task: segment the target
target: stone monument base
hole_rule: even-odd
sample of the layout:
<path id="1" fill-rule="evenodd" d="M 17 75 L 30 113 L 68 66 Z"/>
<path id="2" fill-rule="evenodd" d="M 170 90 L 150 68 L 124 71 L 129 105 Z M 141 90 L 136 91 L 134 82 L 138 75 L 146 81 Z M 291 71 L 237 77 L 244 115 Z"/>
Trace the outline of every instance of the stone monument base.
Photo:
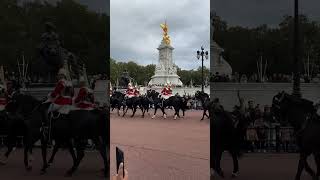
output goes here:
<path id="1" fill-rule="evenodd" d="M 153 85 L 162 86 L 166 84 L 167 83 L 171 83 L 171 85 L 177 86 L 181 86 L 184 84 L 181 81 L 179 76 L 177 75 L 156 75 L 152 76 L 150 81 L 148 85 Z"/>

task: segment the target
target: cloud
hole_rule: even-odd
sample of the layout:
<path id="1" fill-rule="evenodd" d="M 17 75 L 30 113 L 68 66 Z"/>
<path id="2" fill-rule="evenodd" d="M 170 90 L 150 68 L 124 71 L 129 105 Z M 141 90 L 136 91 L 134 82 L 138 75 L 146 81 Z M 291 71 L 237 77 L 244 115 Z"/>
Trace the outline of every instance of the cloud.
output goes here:
<path id="1" fill-rule="evenodd" d="M 263 24 L 274 26 L 272 27 L 277 26 L 283 19 L 283 15 L 293 15 L 294 9 L 294 0 L 240 0 L 212 0 L 211 7 L 210 9 L 214 10 L 217 14 L 227 21 L 229 25 L 237 25 L 250 27 L 254 27 Z M 320 5 L 320 0 L 299 0 L 299 5 L 300 13 L 308 15 L 311 19 L 316 21 L 320 21 L 320 13 L 319 9 Z"/>
<path id="2" fill-rule="evenodd" d="M 166 20 L 169 27 L 169 34 L 171 38 L 172 46 L 175 48 L 173 52 L 174 62 L 180 67 L 184 69 L 190 69 L 197 68 L 200 64 L 196 58 L 196 51 L 203 45 L 209 51 L 209 43 L 210 21 L 209 10 L 210 12 L 209 0 L 200 1 L 196 0 L 181 0 L 172 2 L 171 0 L 152 1 L 148 0 L 134 0 L 130 1 L 124 0 L 112 0 L 110 6 L 110 16 L 111 20 L 110 30 L 111 40 L 110 44 L 111 50 L 111 57 L 117 60 L 126 61 L 132 60 L 142 65 L 158 63 L 158 52 L 157 48 L 162 40 L 162 31 L 159 25 Z M 209 60 L 205 64 L 209 66 Z"/>

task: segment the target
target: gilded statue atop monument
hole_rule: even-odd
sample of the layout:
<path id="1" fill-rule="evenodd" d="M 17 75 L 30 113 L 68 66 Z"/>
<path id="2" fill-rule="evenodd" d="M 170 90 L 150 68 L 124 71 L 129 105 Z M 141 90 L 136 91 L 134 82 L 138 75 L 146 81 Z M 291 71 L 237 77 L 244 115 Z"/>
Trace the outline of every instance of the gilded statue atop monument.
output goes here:
<path id="1" fill-rule="evenodd" d="M 170 45 L 170 36 L 168 34 L 168 24 L 167 26 L 166 21 L 164 24 L 160 24 L 161 29 L 162 27 L 163 33 L 163 38 L 164 42 L 168 45 Z"/>

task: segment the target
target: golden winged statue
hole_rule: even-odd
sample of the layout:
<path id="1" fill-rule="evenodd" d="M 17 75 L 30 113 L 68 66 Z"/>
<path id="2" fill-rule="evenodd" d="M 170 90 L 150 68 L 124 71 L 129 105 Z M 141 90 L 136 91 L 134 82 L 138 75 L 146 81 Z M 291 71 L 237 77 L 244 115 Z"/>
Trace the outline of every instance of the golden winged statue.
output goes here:
<path id="1" fill-rule="evenodd" d="M 168 34 L 168 24 L 167 26 L 166 21 L 164 24 L 160 24 L 161 29 L 162 27 L 163 33 L 163 40 L 164 40 L 166 44 L 170 45 L 170 36 Z"/>

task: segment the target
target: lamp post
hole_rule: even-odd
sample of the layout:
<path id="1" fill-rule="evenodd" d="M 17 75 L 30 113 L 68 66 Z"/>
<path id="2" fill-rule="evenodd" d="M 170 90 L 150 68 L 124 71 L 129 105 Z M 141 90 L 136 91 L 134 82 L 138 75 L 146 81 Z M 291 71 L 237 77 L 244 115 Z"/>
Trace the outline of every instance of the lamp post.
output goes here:
<path id="1" fill-rule="evenodd" d="M 204 58 L 207 59 L 208 59 L 208 51 L 204 51 L 204 49 L 202 45 L 201 47 L 201 51 L 197 51 L 197 57 L 199 60 L 201 56 L 202 66 L 202 92 L 204 92 L 204 68 L 203 61 L 204 63 Z"/>
<path id="2" fill-rule="evenodd" d="M 294 46 L 293 50 L 294 60 L 294 67 L 293 88 L 292 95 L 299 97 L 301 97 L 300 82 L 300 77 L 299 64 L 300 52 L 300 48 L 299 29 L 299 1 L 297 0 L 295 0 L 294 7 Z"/>

